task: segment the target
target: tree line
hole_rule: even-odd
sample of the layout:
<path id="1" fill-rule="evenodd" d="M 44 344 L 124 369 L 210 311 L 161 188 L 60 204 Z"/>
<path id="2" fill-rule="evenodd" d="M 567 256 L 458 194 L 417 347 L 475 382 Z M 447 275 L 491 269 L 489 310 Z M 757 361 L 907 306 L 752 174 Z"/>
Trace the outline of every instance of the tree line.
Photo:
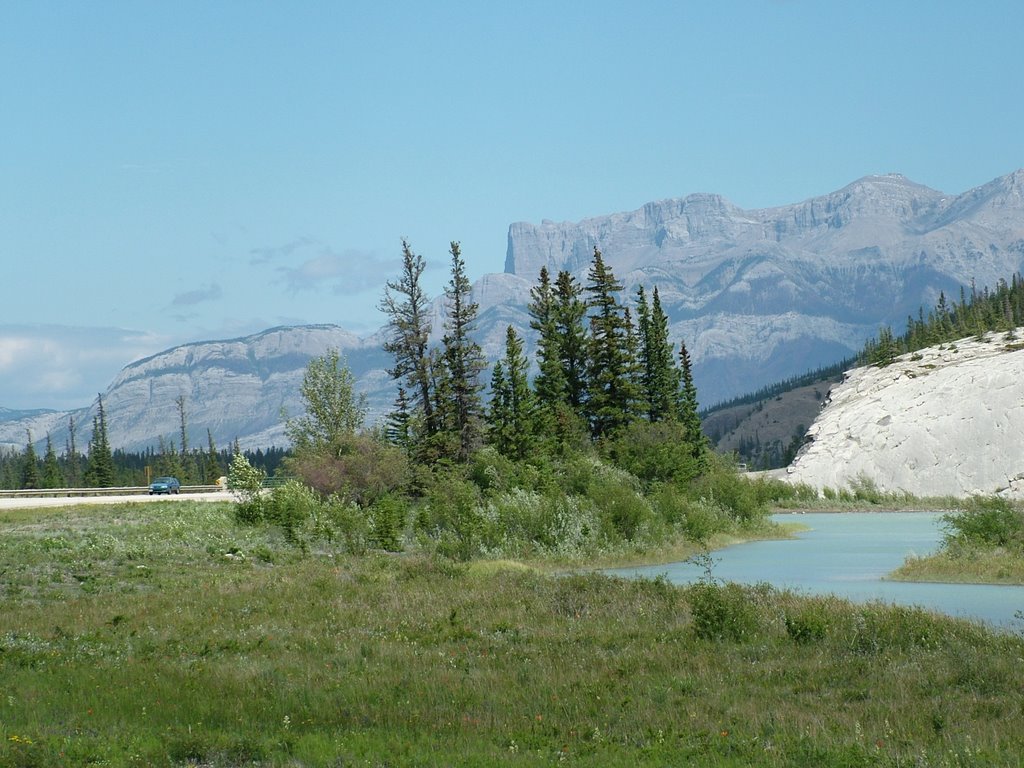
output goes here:
<path id="1" fill-rule="evenodd" d="M 1006 332 L 1008 341 L 1016 340 L 1015 329 L 1024 326 L 1024 278 L 1016 272 L 1009 282 L 1000 278 L 995 288 L 978 290 L 972 280 L 969 291 L 961 287 L 958 301 L 950 302 L 942 291 L 935 306 L 927 314 L 920 307 L 917 317 L 908 316 L 904 333 L 896 336 L 890 326 L 882 327 L 877 336 L 868 339 L 858 357 L 860 365 L 889 365 L 899 355 L 972 336 L 980 338 L 987 332 Z"/>
<path id="2" fill-rule="evenodd" d="M 161 436 L 156 447 L 134 452 L 110 448 L 103 396 L 98 394 L 91 434 L 85 452 L 78 449 L 79 426 L 71 415 L 68 421 L 67 440 L 59 453 L 47 433 L 43 456 L 38 455 L 32 433 L 26 429 L 26 445 L 22 451 L 0 452 L 0 490 L 19 490 L 94 487 L 129 487 L 146 485 L 152 478 L 169 475 L 176 477 L 184 484 L 195 485 L 213 484 L 226 474 L 233 454 L 241 450 L 237 442 L 229 449 L 218 449 L 211 432 L 207 429 L 207 444 L 203 449 L 189 446 L 184 395 L 177 398 L 180 420 L 179 441 Z M 272 475 L 280 466 L 287 452 L 282 448 L 273 447 L 243 453 L 252 464 Z"/>

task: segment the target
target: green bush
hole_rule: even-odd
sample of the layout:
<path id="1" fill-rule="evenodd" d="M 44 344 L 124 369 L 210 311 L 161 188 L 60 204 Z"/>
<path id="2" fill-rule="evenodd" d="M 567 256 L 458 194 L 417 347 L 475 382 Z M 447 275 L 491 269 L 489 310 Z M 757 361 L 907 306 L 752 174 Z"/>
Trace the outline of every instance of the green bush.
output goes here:
<path id="1" fill-rule="evenodd" d="M 699 475 L 703 466 L 703 459 L 693 445 L 687 441 L 686 427 L 675 421 L 648 422 L 640 420 L 634 422 L 621 431 L 606 444 L 607 453 L 615 465 L 629 472 L 646 483 L 659 482 L 671 482 L 686 485 Z"/>
<path id="2" fill-rule="evenodd" d="M 385 495 L 375 500 L 369 511 L 371 538 L 375 545 L 387 551 L 398 552 L 404 550 L 403 539 L 406 525 L 408 506 L 405 500 L 393 495 Z"/>
<path id="3" fill-rule="evenodd" d="M 751 639 L 760 629 L 760 612 L 756 598 L 756 589 L 733 583 L 720 584 L 707 580 L 692 585 L 687 591 L 695 634 L 702 639 L 713 640 L 729 640 L 740 642 Z"/>
<path id="4" fill-rule="evenodd" d="M 371 541 L 370 524 L 365 510 L 361 509 L 351 500 L 334 495 L 328 497 L 317 512 L 313 522 L 314 529 L 319 536 L 331 542 L 342 541 L 347 552 L 359 555 L 366 553 Z"/>
<path id="5" fill-rule="evenodd" d="M 463 478 L 457 470 L 446 470 L 435 475 L 426 493 L 426 502 L 417 521 L 421 531 L 434 541 L 439 554 L 457 560 L 468 560 L 480 554 L 483 545 L 484 521 L 481 511 L 481 496 L 479 488 L 472 482 Z"/>
<path id="6" fill-rule="evenodd" d="M 291 462 L 291 469 L 310 486 L 324 496 L 335 494 L 345 497 L 362 507 L 368 507 L 384 496 L 402 491 L 409 481 L 410 470 L 406 456 L 402 450 L 386 443 L 372 435 L 357 435 L 348 440 L 341 455 L 322 454 L 318 455 L 307 454 Z"/>
<path id="7" fill-rule="evenodd" d="M 1024 512 L 1010 501 L 1001 497 L 991 496 L 984 497 L 976 496 L 965 501 L 959 511 L 945 515 L 942 519 L 946 529 L 944 544 L 948 549 L 956 544 L 973 544 L 991 547 L 1003 547 L 1024 550 Z"/>
<path id="8" fill-rule="evenodd" d="M 796 644 L 808 644 L 823 640 L 828 633 L 830 622 L 830 612 L 819 603 L 811 602 L 805 602 L 795 609 L 785 611 L 784 622 L 787 634 Z"/>
<path id="9" fill-rule="evenodd" d="M 879 490 L 875 481 L 864 473 L 861 473 L 848 484 L 854 500 L 866 502 L 875 505 L 881 503 L 884 499 L 884 494 Z"/>
<path id="10" fill-rule="evenodd" d="M 763 521 L 767 513 L 767 506 L 760 498 L 754 483 L 736 473 L 730 462 L 723 457 L 713 456 L 708 459 L 708 471 L 694 483 L 692 493 L 697 497 L 713 501 L 728 511 L 731 516 L 742 525 L 747 526 L 755 525 Z"/>
<path id="11" fill-rule="evenodd" d="M 321 503 L 315 491 L 299 481 L 292 479 L 274 488 L 264 503 L 263 517 L 266 522 L 279 526 L 283 532 L 287 541 L 293 544 L 299 543 L 301 538 L 300 531 L 320 509 Z"/>
<path id="12" fill-rule="evenodd" d="M 263 484 L 266 478 L 266 474 L 262 469 L 253 467 L 245 456 L 241 453 L 236 453 L 233 457 L 229 468 L 228 479 L 228 487 L 236 498 L 235 517 L 240 524 L 251 525 L 259 524 L 264 518 L 264 508 L 265 502 L 263 490 Z"/>
<path id="13" fill-rule="evenodd" d="M 632 541 L 642 538 L 643 533 L 648 531 L 654 522 L 654 515 L 650 502 L 621 477 L 619 472 L 613 472 L 606 469 L 591 480 L 586 496 L 600 517 L 603 535 L 610 541 Z"/>

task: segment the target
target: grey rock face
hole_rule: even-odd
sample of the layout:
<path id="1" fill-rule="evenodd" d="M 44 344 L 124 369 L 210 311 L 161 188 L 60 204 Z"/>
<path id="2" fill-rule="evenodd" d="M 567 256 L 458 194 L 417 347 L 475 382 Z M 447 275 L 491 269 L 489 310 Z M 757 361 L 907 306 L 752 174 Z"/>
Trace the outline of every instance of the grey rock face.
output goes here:
<path id="1" fill-rule="evenodd" d="M 636 211 L 569 223 L 513 224 L 509 231 L 506 271 L 533 281 L 543 265 L 553 272 L 564 268 L 584 278 L 595 245 L 631 293 L 637 285 L 658 286 L 675 340 L 685 340 L 693 358 L 695 377 L 704 404 L 711 404 L 852 355 L 884 322 L 902 331 L 907 317 L 934 304 L 942 290 L 953 300 L 964 285 L 990 286 L 1024 269 L 1024 171 L 1018 171 L 958 196 L 948 196 L 895 175 L 866 177 L 828 195 L 777 208 L 742 210 L 719 196 L 705 194 L 650 203 Z"/>
<path id="2" fill-rule="evenodd" d="M 809 429 L 806 444 L 788 470 L 788 481 L 839 490 L 867 479 L 884 492 L 907 492 L 920 496 L 964 496 L 995 493 L 1024 498 L 1024 458 L 1019 447 L 1024 428 L 1024 353 L 1019 344 L 1000 333 L 986 335 L 985 340 L 966 339 L 903 356 L 885 368 L 862 367 L 848 372 L 845 381 L 831 391 L 827 405 Z"/>

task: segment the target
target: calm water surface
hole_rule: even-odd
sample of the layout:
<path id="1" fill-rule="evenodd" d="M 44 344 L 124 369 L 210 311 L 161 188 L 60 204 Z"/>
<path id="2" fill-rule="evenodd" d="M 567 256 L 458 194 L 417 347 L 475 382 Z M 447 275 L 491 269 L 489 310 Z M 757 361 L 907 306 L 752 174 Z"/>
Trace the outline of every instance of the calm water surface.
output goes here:
<path id="1" fill-rule="evenodd" d="M 942 533 L 939 513 L 859 513 L 837 514 L 815 513 L 798 515 L 775 515 L 776 522 L 798 522 L 811 528 L 790 540 L 755 542 L 731 547 L 711 553 L 716 562 L 712 572 L 716 578 L 744 583 L 768 582 L 778 587 L 813 594 L 831 594 L 857 601 L 883 600 L 894 603 L 919 606 L 1016 630 L 1024 629 L 1024 622 L 1014 616 L 1024 609 L 1024 586 L 926 584 L 883 581 L 883 577 L 901 565 L 908 556 L 929 554 L 938 548 Z M 654 577 L 661 575 L 678 584 L 693 581 L 703 576 L 703 568 L 686 562 L 609 571 L 619 575 Z"/>

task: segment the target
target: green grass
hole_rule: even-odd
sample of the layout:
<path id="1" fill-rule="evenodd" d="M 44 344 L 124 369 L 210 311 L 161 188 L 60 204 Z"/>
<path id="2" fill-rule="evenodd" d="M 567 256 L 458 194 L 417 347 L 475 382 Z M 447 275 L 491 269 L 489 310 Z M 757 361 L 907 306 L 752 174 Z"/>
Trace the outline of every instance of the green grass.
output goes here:
<path id="1" fill-rule="evenodd" d="M 944 550 L 930 556 L 909 559 L 898 569 L 886 578 L 900 581 L 1024 585 L 1024 558 L 1019 551 L 996 548 L 961 546 L 952 551 Z"/>
<path id="2" fill-rule="evenodd" d="M 772 766 L 1019 765 L 1024 749 L 1024 641 L 916 610 L 797 597 L 765 588 L 673 586 L 662 580 L 626 581 L 589 573 L 554 577 L 514 562 L 455 563 L 414 554 L 352 557 L 326 549 L 302 555 L 272 529 L 236 527 L 229 505 L 169 502 L 0 515 L 0 766 L 157 766 L 540 765 L 623 766 L 649 765 Z"/>

